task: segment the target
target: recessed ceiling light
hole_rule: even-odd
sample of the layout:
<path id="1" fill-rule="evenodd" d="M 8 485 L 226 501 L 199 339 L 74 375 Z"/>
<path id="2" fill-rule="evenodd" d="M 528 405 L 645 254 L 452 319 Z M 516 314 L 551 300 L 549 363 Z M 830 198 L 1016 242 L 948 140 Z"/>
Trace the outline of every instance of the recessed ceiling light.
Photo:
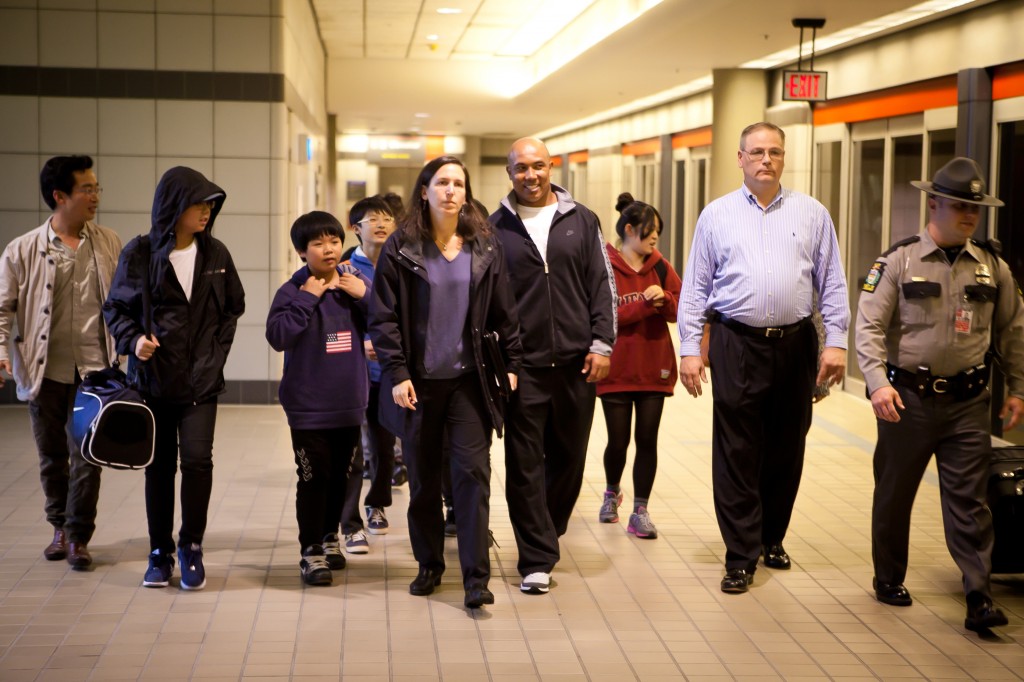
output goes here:
<path id="1" fill-rule="evenodd" d="M 429 118 L 431 114 L 423 112 L 422 112 L 418 112 L 413 115 L 417 118 Z"/>
<path id="2" fill-rule="evenodd" d="M 426 40 L 433 42 L 439 40 L 439 35 L 437 34 L 430 34 L 426 36 Z"/>
<path id="3" fill-rule="evenodd" d="M 459 14 L 463 11 L 458 8 L 442 7 L 437 9 L 437 13 L 444 15 L 452 15 Z"/>

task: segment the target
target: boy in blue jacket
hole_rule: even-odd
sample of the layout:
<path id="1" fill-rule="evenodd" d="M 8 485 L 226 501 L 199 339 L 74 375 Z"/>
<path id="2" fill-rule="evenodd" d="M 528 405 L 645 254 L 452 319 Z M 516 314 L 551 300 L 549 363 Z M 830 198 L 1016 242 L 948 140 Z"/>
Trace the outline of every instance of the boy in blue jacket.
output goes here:
<path id="1" fill-rule="evenodd" d="M 273 349 L 285 352 L 284 369 L 278 395 L 290 426 L 297 471 L 296 510 L 302 554 L 300 565 L 302 579 L 308 585 L 330 585 L 333 570 L 345 567 L 337 536 L 349 471 L 360 435 L 360 425 L 367 406 L 368 378 L 364 349 L 368 280 L 352 267 L 340 264 L 344 230 L 336 218 L 327 212 L 314 211 L 299 217 L 291 227 L 291 241 L 305 264 L 278 290 L 268 315 L 266 337 Z"/>

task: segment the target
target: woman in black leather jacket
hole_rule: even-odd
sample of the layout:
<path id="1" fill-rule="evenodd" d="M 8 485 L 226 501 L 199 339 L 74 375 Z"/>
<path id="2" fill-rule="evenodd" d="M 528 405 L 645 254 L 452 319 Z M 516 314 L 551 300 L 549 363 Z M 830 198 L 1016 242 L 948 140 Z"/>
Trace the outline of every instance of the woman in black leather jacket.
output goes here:
<path id="1" fill-rule="evenodd" d="M 473 609 L 495 601 L 487 587 L 490 575 L 488 540 L 491 429 L 501 432 L 503 403 L 482 344 L 484 332 L 497 331 L 510 382 L 514 389 L 521 353 L 514 299 L 508 285 L 502 248 L 480 211 L 473 205 L 468 173 L 457 157 L 443 156 L 426 164 L 413 189 L 408 213 L 384 247 L 376 267 L 370 307 L 370 336 L 382 368 L 381 421 L 401 437 L 410 480 L 409 533 L 420 572 L 409 588 L 413 595 L 429 595 L 439 583 L 444 569 L 444 520 L 441 503 L 442 443 L 447 433 L 451 456 L 451 469 L 458 542 L 466 606 Z"/>

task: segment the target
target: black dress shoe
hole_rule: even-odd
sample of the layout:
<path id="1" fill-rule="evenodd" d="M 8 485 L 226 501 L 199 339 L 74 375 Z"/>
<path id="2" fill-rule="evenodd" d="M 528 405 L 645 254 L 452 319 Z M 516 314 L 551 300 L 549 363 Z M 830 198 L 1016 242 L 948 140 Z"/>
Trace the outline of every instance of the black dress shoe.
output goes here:
<path id="1" fill-rule="evenodd" d="M 978 593 L 970 593 L 968 597 L 967 615 L 965 621 L 965 629 L 978 632 L 994 627 L 1008 625 L 1008 620 L 1001 610 L 993 606 L 991 599 Z"/>
<path id="2" fill-rule="evenodd" d="M 420 566 L 418 575 L 411 583 L 409 587 L 410 594 L 417 596 L 424 596 L 432 594 L 436 586 L 440 585 L 443 571 Z"/>
<path id="3" fill-rule="evenodd" d="M 776 544 L 767 545 L 763 546 L 764 563 L 766 567 L 779 570 L 789 570 L 791 567 L 791 561 L 789 556 L 786 552 L 781 543 Z"/>
<path id="4" fill-rule="evenodd" d="M 884 583 L 873 579 L 873 586 L 875 591 L 876 599 L 882 603 L 895 606 L 910 606 L 912 603 L 912 598 L 908 591 L 902 583 L 896 584 Z"/>
<path id="5" fill-rule="evenodd" d="M 487 605 L 494 604 L 494 594 L 485 587 L 472 587 L 466 590 L 464 603 L 467 608 L 475 609 L 487 604 Z"/>
<path id="6" fill-rule="evenodd" d="M 753 573 L 742 569 L 732 569 L 727 571 L 721 582 L 721 590 L 726 593 L 735 594 L 744 593 L 748 591 L 748 586 L 753 582 Z"/>
<path id="7" fill-rule="evenodd" d="M 81 570 L 90 567 L 93 560 L 88 550 L 86 543 L 82 543 L 71 541 L 68 546 L 67 560 L 71 567 L 77 570 Z"/>
<path id="8" fill-rule="evenodd" d="M 55 529 L 52 542 L 43 550 L 43 554 L 46 559 L 50 561 L 54 561 L 64 559 L 67 555 L 67 542 L 65 532 L 61 529 Z"/>

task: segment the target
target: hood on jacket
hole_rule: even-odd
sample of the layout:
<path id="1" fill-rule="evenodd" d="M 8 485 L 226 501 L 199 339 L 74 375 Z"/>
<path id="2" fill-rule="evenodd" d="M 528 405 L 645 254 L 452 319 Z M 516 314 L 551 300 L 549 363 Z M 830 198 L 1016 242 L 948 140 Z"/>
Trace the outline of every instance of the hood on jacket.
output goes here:
<path id="1" fill-rule="evenodd" d="M 619 250 L 615 248 L 612 244 L 608 243 L 606 248 L 612 267 L 627 276 L 645 275 L 652 270 L 659 261 L 665 259 L 657 248 L 645 259 L 639 271 L 633 270 L 632 266 L 627 263 Z"/>
<path id="2" fill-rule="evenodd" d="M 202 243 L 208 239 L 215 220 L 224 203 L 226 196 L 224 190 L 197 171 L 188 167 L 178 166 L 166 171 L 160 180 L 155 191 L 151 217 L 152 223 L 150 239 L 155 251 L 169 243 L 173 243 L 175 239 L 174 229 L 180 215 L 194 204 L 205 201 L 214 201 L 209 220 L 204 231 L 195 235 Z"/>

